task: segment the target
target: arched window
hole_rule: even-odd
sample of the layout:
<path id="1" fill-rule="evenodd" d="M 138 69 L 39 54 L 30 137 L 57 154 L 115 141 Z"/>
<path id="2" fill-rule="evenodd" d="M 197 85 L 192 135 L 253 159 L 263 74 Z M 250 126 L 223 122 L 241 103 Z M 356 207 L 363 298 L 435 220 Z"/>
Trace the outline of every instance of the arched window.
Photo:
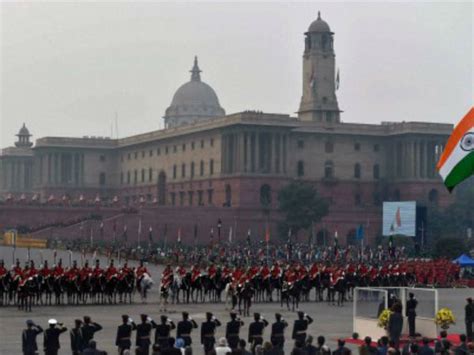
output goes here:
<path id="1" fill-rule="evenodd" d="M 166 203 L 166 173 L 163 171 L 162 170 L 159 174 L 158 179 L 158 204 L 161 205 L 165 205 Z M 175 198 L 174 196 L 173 194 L 173 198 Z"/>
<path id="2" fill-rule="evenodd" d="M 300 177 L 304 176 L 305 173 L 304 168 L 304 162 L 302 161 L 298 161 L 297 164 L 297 176 Z"/>
<path id="3" fill-rule="evenodd" d="M 225 198 L 224 207 L 231 207 L 232 203 L 232 194 L 231 187 L 228 183 L 225 187 Z"/>
<path id="4" fill-rule="evenodd" d="M 265 184 L 261 186 L 260 191 L 260 202 L 262 206 L 268 206 L 271 204 L 272 198 L 271 193 L 271 189 L 270 185 L 266 184 Z"/>
<path id="5" fill-rule="evenodd" d="M 354 166 L 354 178 L 359 179 L 361 178 L 361 167 L 359 163 L 356 163 Z"/>
<path id="6" fill-rule="evenodd" d="M 325 144 L 325 152 L 328 153 L 332 153 L 334 150 L 334 143 L 331 141 L 327 141 Z"/>
<path id="7" fill-rule="evenodd" d="M 437 190 L 435 189 L 431 189 L 429 193 L 429 202 L 436 205 L 438 204 L 439 196 L 439 194 Z"/>
<path id="8" fill-rule="evenodd" d="M 326 179 L 330 179 L 334 177 L 334 166 L 332 161 L 326 161 L 325 164 L 325 172 L 324 176 Z"/>
<path id="9" fill-rule="evenodd" d="M 373 178 L 377 180 L 380 179 L 380 168 L 379 164 L 374 164 L 373 169 Z"/>

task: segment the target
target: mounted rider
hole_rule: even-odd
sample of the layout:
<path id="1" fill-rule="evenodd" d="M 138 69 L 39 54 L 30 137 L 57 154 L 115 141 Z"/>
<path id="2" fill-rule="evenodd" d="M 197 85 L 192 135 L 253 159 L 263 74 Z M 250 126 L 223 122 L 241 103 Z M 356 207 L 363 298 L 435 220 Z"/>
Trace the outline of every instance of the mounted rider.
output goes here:
<path id="1" fill-rule="evenodd" d="M 7 270 L 5 267 L 4 262 L 2 259 L 0 262 L 0 277 L 3 277 L 5 274 L 6 276 Z"/>
<path id="2" fill-rule="evenodd" d="M 100 278 L 102 275 L 104 271 L 103 270 L 100 266 L 100 261 L 98 258 L 95 263 L 95 266 L 93 270 L 92 271 L 93 276 L 96 278 Z"/>
<path id="3" fill-rule="evenodd" d="M 23 276 L 23 270 L 20 264 L 20 263 L 19 259 L 16 259 L 16 265 L 12 267 L 13 274 L 13 278 L 16 279 L 20 278 L 20 280 Z"/>
<path id="4" fill-rule="evenodd" d="M 114 265 L 114 260 L 112 259 L 111 258 L 109 266 L 106 270 L 105 272 L 106 278 L 107 280 L 111 280 L 113 277 L 117 275 L 117 269 Z"/>
<path id="5" fill-rule="evenodd" d="M 33 277 L 37 275 L 38 274 L 38 270 L 35 267 L 34 261 L 32 259 L 30 262 L 30 266 L 27 273 L 25 272 L 24 271 L 24 276 L 27 277 Z"/>
<path id="6" fill-rule="evenodd" d="M 191 271 L 191 280 L 193 283 L 201 276 L 201 272 L 199 266 L 197 265 L 193 265 Z"/>
<path id="7" fill-rule="evenodd" d="M 59 259 L 59 261 L 57 265 L 53 267 L 53 273 L 54 277 L 58 278 L 64 275 L 64 270 L 62 266 L 62 259 Z"/>
<path id="8" fill-rule="evenodd" d="M 79 272 L 81 280 L 82 281 L 86 279 L 91 273 L 92 275 L 92 270 L 89 266 L 88 261 L 86 260 L 84 265 L 80 271 Z"/>
<path id="9" fill-rule="evenodd" d="M 179 275 L 180 278 L 184 278 L 186 276 L 187 272 L 184 266 L 180 265 L 178 266 L 177 266 L 175 271 L 177 275 Z"/>
<path id="10" fill-rule="evenodd" d="M 278 262 L 275 262 L 271 269 L 271 274 L 272 278 L 276 279 L 281 277 L 282 273 L 282 271 Z"/>
<path id="11" fill-rule="evenodd" d="M 161 287 L 167 288 L 172 284 L 173 280 L 173 271 L 170 264 L 168 264 L 164 270 L 161 277 Z"/>
<path id="12" fill-rule="evenodd" d="M 261 275 L 263 280 L 266 281 L 271 275 L 270 268 L 269 268 L 267 263 L 266 263 L 261 267 L 260 271 L 260 275 Z"/>
<path id="13" fill-rule="evenodd" d="M 73 280 L 79 275 L 79 271 L 80 271 L 78 267 L 77 268 L 77 263 L 74 259 L 73 264 L 73 265 L 65 274 L 68 279 L 72 281 Z"/>
<path id="14" fill-rule="evenodd" d="M 211 280 L 214 279 L 217 273 L 217 269 L 215 265 L 213 264 L 211 264 L 208 268 L 207 272 L 209 277 Z"/>
<path id="15" fill-rule="evenodd" d="M 45 278 L 49 277 L 52 273 L 53 272 L 50 268 L 49 270 L 48 262 L 49 261 L 45 260 L 43 266 L 39 271 L 39 274 L 44 278 Z"/>

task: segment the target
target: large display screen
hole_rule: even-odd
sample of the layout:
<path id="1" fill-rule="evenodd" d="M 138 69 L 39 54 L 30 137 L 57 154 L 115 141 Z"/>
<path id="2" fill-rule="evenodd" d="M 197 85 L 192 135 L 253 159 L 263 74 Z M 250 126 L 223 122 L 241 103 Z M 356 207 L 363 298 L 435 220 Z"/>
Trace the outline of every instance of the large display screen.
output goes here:
<path id="1" fill-rule="evenodd" d="M 396 235 L 401 236 L 414 237 L 416 234 L 416 201 L 400 201 L 398 202 L 383 202 L 383 235 L 386 236 Z"/>

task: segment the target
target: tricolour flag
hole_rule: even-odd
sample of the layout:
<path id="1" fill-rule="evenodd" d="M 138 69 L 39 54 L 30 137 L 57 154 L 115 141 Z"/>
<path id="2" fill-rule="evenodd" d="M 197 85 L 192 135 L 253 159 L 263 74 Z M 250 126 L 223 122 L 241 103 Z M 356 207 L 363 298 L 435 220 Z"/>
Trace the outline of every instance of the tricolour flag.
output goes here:
<path id="1" fill-rule="evenodd" d="M 265 232 L 265 242 L 268 243 L 269 243 L 270 239 L 270 231 L 268 226 L 267 225 Z"/>
<path id="2" fill-rule="evenodd" d="M 437 168 L 446 186 L 451 193 L 454 187 L 470 176 L 474 174 L 474 108 L 471 109 L 458 124 L 453 131 L 437 164 Z"/>

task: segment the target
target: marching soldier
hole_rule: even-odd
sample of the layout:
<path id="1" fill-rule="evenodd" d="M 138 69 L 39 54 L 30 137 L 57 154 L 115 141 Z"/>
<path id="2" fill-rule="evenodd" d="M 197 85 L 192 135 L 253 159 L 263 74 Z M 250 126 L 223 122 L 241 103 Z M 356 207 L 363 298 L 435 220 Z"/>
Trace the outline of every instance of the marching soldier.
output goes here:
<path id="1" fill-rule="evenodd" d="M 205 355 L 209 354 L 214 349 L 215 339 L 215 333 L 216 327 L 220 326 L 221 322 L 213 316 L 212 312 L 206 312 L 206 321 L 202 323 L 201 330 L 201 343 L 204 347 L 204 351 Z"/>
<path id="2" fill-rule="evenodd" d="M 49 328 L 45 330 L 44 335 L 44 347 L 45 355 L 57 355 L 60 348 L 59 337 L 61 333 L 62 333 L 68 330 L 64 327 L 62 323 L 58 323 L 56 319 L 50 319 L 48 322 Z"/>
<path id="3" fill-rule="evenodd" d="M 132 331 L 136 330 L 136 325 L 131 318 L 127 315 L 122 315 L 122 319 L 123 325 L 118 326 L 117 330 L 116 341 L 115 343 L 118 348 L 119 354 L 123 354 L 124 350 L 129 350 L 131 346 L 131 339 Z"/>
<path id="4" fill-rule="evenodd" d="M 237 313 L 233 310 L 230 314 L 231 320 L 227 323 L 226 328 L 226 338 L 229 346 L 232 350 L 237 349 L 240 338 L 239 333 L 240 333 L 240 329 L 244 324 L 244 323 L 241 319 L 237 317 Z"/>
<path id="5" fill-rule="evenodd" d="M 136 350 L 137 354 L 149 355 L 149 349 L 151 342 L 151 332 L 153 328 L 156 328 L 157 324 L 149 317 L 145 314 L 141 314 L 141 323 L 137 325 L 136 330 L 136 346 L 137 346 Z"/>
<path id="6" fill-rule="evenodd" d="M 272 345 L 276 348 L 282 349 L 283 351 L 285 340 L 284 335 L 285 329 L 288 325 L 288 323 L 283 319 L 281 314 L 277 313 L 275 314 L 276 322 L 272 324 L 271 337 L 271 341 Z"/>
<path id="7" fill-rule="evenodd" d="M 263 342 L 263 333 L 264 329 L 269 323 L 258 313 L 254 313 L 254 322 L 252 322 L 249 326 L 248 341 L 251 345 L 252 353 L 255 354 L 255 348 L 257 345 L 261 345 Z"/>
<path id="8" fill-rule="evenodd" d="M 173 321 L 166 316 L 162 315 L 161 318 L 161 323 L 156 326 L 155 339 L 155 344 L 159 345 L 160 349 L 164 350 L 164 349 L 168 348 L 171 330 L 175 329 L 176 327 Z"/>
<path id="9" fill-rule="evenodd" d="M 192 330 L 197 328 L 198 326 L 196 322 L 190 317 L 188 312 L 182 312 L 183 320 L 179 322 L 178 321 L 177 330 L 177 338 L 181 338 L 185 341 L 185 346 L 190 346 L 192 342 L 191 335 Z"/>
<path id="10" fill-rule="evenodd" d="M 83 343 L 83 347 L 84 349 L 88 347 L 90 340 L 94 339 L 94 334 L 99 331 L 103 329 L 102 326 L 95 322 L 92 322 L 90 317 L 88 316 L 84 316 L 84 324 L 82 328 Z"/>
<path id="11" fill-rule="evenodd" d="M 298 313 L 298 317 L 299 317 L 294 323 L 292 338 L 296 341 L 300 341 L 302 345 L 303 344 L 304 344 L 306 340 L 306 334 L 308 327 L 308 325 L 312 323 L 313 319 L 309 316 L 303 312 L 299 311 Z"/>
<path id="12" fill-rule="evenodd" d="M 70 332 L 70 338 L 72 354 L 75 355 L 80 355 L 84 349 L 85 343 L 83 338 L 82 325 L 83 324 L 82 320 L 76 318 L 75 322 L 75 326 Z"/>
<path id="13" fill-rule="evenodd" d="M 37 354 L 38 349 L 36 339 L 37 335 L 43 332 L 42 327 L 34 324 L 33 320 L 27 320 L 26 322 L 27 328 L 23 330 L 22 337 L 22 350 L 24 355 L 33 355 Z"/>

